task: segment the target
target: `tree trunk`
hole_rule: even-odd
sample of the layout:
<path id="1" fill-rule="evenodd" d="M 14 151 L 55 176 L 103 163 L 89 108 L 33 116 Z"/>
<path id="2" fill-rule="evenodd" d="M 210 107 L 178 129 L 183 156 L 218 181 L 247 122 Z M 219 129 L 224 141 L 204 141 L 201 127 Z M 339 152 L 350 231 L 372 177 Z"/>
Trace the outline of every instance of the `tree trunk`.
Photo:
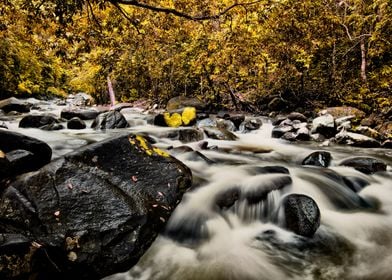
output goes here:
<path id="1" fill-rule="evenodd" d="M 363 83 L 366 83 L 367 79 L 366 70 L 366 63 L 367 65 L 366 57 L 366 53 L 365 38 L 363 35 L 360 40 L 361 58 L 361 70 L 360 68 L 361 79 Z"/>

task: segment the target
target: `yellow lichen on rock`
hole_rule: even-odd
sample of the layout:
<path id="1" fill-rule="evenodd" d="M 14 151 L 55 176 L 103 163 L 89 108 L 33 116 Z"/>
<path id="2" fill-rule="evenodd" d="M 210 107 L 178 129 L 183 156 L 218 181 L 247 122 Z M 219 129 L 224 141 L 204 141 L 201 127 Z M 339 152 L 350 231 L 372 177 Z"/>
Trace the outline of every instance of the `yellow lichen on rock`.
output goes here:
<path id="1" fill-rule="evenodd" d="M 169 154 L 156 147 L 151 146 L 144 137 L 141 136 L 137 134 L 135 138 L 129 138 L 129 142 L 133 145 L 138 145 L 148 156 L 157 155 L 165 157 L 169 157 Z"/>
<path id="2" fill-rule="evenodd" d="M 162 115 L 164 115 L 164 119 L 166 123 L 169 127 L 178 127 L 182 125 L 182 118 L 180 114 L 179 113 L 175 113 L 171 114 L 167 112 L 166 112 Z"/>
<path id="3" fill-rule="evenodd" d="M 196 109 L 193 107 L 186 107 L 183 109 L 182 116 L 182 121 L 184 125 L 188 125 L 193 122 L 196 118 Z"/>

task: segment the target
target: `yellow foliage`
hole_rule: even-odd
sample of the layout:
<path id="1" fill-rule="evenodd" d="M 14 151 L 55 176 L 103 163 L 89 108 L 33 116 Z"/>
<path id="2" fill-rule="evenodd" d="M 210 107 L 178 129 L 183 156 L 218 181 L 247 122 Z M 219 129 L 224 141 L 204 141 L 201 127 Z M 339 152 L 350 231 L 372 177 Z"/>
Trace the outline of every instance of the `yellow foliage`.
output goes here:
<path id="1" fill-rule="evenodd" d="M 185 107 L 183 110 L 181 118 L 184 125 L 188 125 L 192 123 L 196 118 L 196 109 L 193 107 Z"/>
<path id="2" fill-rule="evenodd" d="M 179 113 L 175 113 L 171 114 L 167 112 L 166 112 L 162 115 L 164 115 L 164 119 L 166 123 L 169 127 L 178 127 L 182 125 L 182 118 L 180 114 Z"/>

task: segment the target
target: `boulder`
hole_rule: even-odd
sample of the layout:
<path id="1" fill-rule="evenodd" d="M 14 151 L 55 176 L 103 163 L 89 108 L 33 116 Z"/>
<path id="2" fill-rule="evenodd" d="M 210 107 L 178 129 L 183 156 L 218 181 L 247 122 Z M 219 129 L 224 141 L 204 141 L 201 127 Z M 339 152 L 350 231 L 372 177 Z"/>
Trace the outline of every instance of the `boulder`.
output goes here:
<path id="1" fill-rule="evenodd" d="M 52 154 L 51 148 L 45 143 L 37 139 L 26 136 L 18 133 L 5 130 L 0 130 L 0 150 L 4 154 L 2 166 L 7 166 L 7 172 L 3 172 L 2 178 L 10 177 L 30 171 L 36 170 L 50 162 Z M 7 159 L 7 163 L 3 162 L 5 157 Z"/>
<path id="2" fill-rule="evenodd" d="M 325 151 L 315 151 L 309 155 L 302 161 L 302 165 L 307 165 L 324 167 L 328 167 L 332 158 L 330 153 Z"/>
<path id="3" fill-rule="evenodd" d="M 96 119 L 96 118 L 100 113 L 100 112 L 94 109 L 84 109 L 72 107 L 68 108 L 66 108 L 61 111 L 61 118 L 63 118 L 69 120 L 75 117 L 78 117 L 83 120 L 91 120 Z"/>
<path id="4" fill-rule="evenodd" d="M 238 137 L 236 135 L 229 131 L 223 128 L 211 127 L 203 127 L 202 129 L 206 135 L 210 138 L 220 140 L 226 140 L 233 141 L 238 139 Z"/>
<path id="5" fill-rule="evenodd" d="M 40 128 L 40 129 L 50 131 L 52 131 L 64 129 L 64 126 L 61 124 L 56 123 L 52 123 L 50 124 L 45 125 L 41 127 Z"/>
<path id="6" fill-rule="evenodd" d="M 24 128 L 40 128 L 46 125 L 47 125 L 60 122 L 54 116 L 47 114 L 43 115 L 28 115 L 22 118 L 20 122 L 19 123 L 19 127 Z"/>
<path id="7" fill-rule="evenodd" d="M 87 146 L 73 153 L 57 159 L 36 172 L 23 175 L 5 187 L 0 196 L 0 249 L 0 276 L 4 279 L 16 278 L 55 279 L 99 279 L 110 274 L 129 269 L 136 263 L 163 229 L 171 214 L 191 182 L 191 172 L 187 167 L 161 150 L 153 147 L 141 136 L 123 135 Z"/>
<path id="8" fill-rule="evenodd" d="M 357 133 L 359 133 L 368 137 L 376 139 L 382 139 L 382 135 L 376 130 L 366 126 L 362 126 L 362 125 L 357 127 L 353 130 Z"/>
<path id="9" fill-rule="evenodd" d="M 294 128 L 292 126 L 288 125 L 280 125 L 278 126 L 273 128 L 272 131 L 272 138 L 281 138 L 284 134 L 289 132 L 293 132 Z"/>
<path id="10" fill-rule="evenodd" d="M 392 140 L 388 139 L 389 140 L 385 140 L 381 145 L 382 148 L 390 148 L 388 149 L 392 148 Z"/>
<path id="11" fill-rule="evenodd" d="M 354 119 L 360 120 L 364 118 L 366 114 L 366 113 L 356 108 L 348 106 L 339 106 L 337 107 L 330 107 L 325 109 L 321 111 L 321 114 L 328 114 L 332 115 L 335 119 L 338 118 L 349 116 L 353 116 L 356 118 Z"/>
<path id="12" fill-rule="evenodd" d="M 237 115 L 229 115 L 231 116 L 227 119 L 230 120 L 234 124 L 237 130 L 238 130 L 242 122 L 243 123 L 245 120 L 245 115 L 239 114 L 235 114 Z"/>
<path id="13" fill-rule="evenodd" d="M 380 143 L 376 140 L 367 136 L 361 134 L 349 132 L 342 130 L 342 131 L 335 135 L 336 142 L 339 144 L 344 144 L 358 147 L 371 148 L 375 148 L 380 147 Z"/>
<path id="14" fill-rule="evenodd" d="M 185 107 L 193 107 L 197 109 L 198 110 L 202 111 L 206 108 L 206 104 L 198 99 L 194 97 L 190 97 L 179 96 L 175 97 L 174 97 L 169 100 L 165 108 L 169 111 L 181 109 Z"/>
<path id="15" fill-rule="evenodd" d="M 362 157 L 352 157 L 344 160 L 338 165 L 343 166 L 347 166 L 352 167 L 357 170 L 363 173 L 367 174 L 371 174 L 382 171 L 386 171 L 386 167 L 387 167 L 386 163 L 378 159 L 370 157 L 366 157 L 364 156 Z"/>
<path id="16" fill-rule="evenodd" d="M 217 119 L 217 126 L 218 128 L 222 128 L 232 132 L 236 130 L 236 127 L 232 121 L 223 119 Z"/>
<path id="17" fill-rule="evenodd" d="M 204 139 L 204 134 L 202 130 L 190 128 L 188 129 L 183 129 L 179 130 L 179 140 L 183 143 L 195 142 Z"/>
<path id="18" fill-rule="evenodd" d="M 69 103 L 75 106 L 90 106 L 94 104 L 94 98 L 90 95 L 87 94 L 83 92 L 80 92 L 74 95 L 70 95 L 67 100 Z"/>
<path id="19" fill-rule="evenodd" d="M 317 204 L 311 197 L 301 194 L 290 194 L 283 198 L 281 205 L 281 210 L 283 214 L 283 221 L 280 221 L 281 225 L 286 229 L 304 237 L 312 237 L 320 226 L 320 211 Z"/>
<path id="20" fill-rule="evenodd" d="M 77 130 L 78 129 L 82 129 L 86 128 L 86 126 L 85 122 L 78 117 L 75 117 L 71 119 L 67 122 L 67 128 L 69 129 L 73 129 Z"/>
<path id="21" fill-rule="evenodd" d="M 30 110 L 31 104 L 21 101 L 18 99 L 14 97 L 11 97 L 0 101 L 0 108 L 4 113 L 8 113 L 12 111 L 14 111 L 20 113 L 25 113 L 30 112 Z"/>
<path id="22" fill-rule="evenodd" d="M 288 117 L 285 118 L 289 118 L 288 119 L 293 121 L 295 120 L 299 120 L 301 122 L 305 122 L 306 124 L 307 120 L 307 117 L 302 114 L 298 112 L 293 112 L 286 116 Z"/>
<path id="23" fill-rule="evenodd" d="M 190 126 L 196 123 L 197 116 L 195 107 L 186 107 L 180 110 L 169 112 L 165 112 L 154 117 L 154 125 L 161 126 L 175 127 L 186 126 Z"/>
<path id="24" fill-rule="evenodd" d="M 217 121 L 214 119 L 208 118 L 204 118 L 206 119 L 203 119 L 197 122 L 197 128 L 210 127 L 216 127 L 217 125 Z"/>
<path id="25" fill-rule="evenodd" d="M 387 139 L 391 139 L 392 141 L 392 121 L 388 121 L 376 127 L 376 129 L 383 137 Z"/>
<path id="26" fill-rule="evenodd" d="M 362 189 L 370 184 L 368 181 L 360 177 L 352 176 L 344 176 L 343 179 L 345 183 L 349 188 L 355 192 L 358 192 L 362 190 Z"/>
<path id="27" fill-rule="evenodd" d="M 249 119 L 242 122 L 239 127 L 239 131 L 242 133 L 247 133 L 251 131 L 259 129 L 262 125 L 262 123 L 261 119 L 255 118 L 251 118 L 253 119 Z"/>
<path id="28" fill-rule="evenodd" d="M 332 115 L 328 114 L 315 118 L 312 123 L 312 133 L 319 133 L 323 135 L 328 138 L 329 138 L 333 137 L 336 133 L 334 118 Z"/>
<path id="29" fill-rule="evenodd" d="M 91 128 L 98 129 L 108 129 L 125 128 L 129 127 L 129 124 L 125 118 L 120 112 L 116 111 L 108 111 L 110 112 L 103 113 L 97 116 L 93 123 L 92 122 Z"/>

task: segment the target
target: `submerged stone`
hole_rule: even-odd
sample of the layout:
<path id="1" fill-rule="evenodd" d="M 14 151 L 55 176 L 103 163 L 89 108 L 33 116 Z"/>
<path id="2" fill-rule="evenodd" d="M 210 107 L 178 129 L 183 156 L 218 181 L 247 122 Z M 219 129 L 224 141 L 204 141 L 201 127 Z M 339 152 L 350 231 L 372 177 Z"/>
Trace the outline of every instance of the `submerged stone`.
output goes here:
<path id="1" fill-rule="evenodd" d="M 323 151 L 316 151 L 307 156 L 302 162 L 302 165 L 308 165 L 324 167 L 328 167 L 332 158 L 331 154 L 329 152 Z"/>
<path id="2" fill-rule="evenodd" d="M 386 163 L 381 160 L 375 158 L 369 157 L 352 157 L 342 161 L 339 165 L 352 167 L 357 170 L 363 173 L 367 174 L 371 174 L 382 171 L 386 171 L 386 167 L 387 167 Z"/>
<path id="3" fill-rule="evenodd" d="M 125 128 L 129 127 L 129 124 L 125 118 L 120 112 L 116 111 L 108 111 L 110 112 L 103 113 L 97 116 L 97 117 L 92 124 L 91 127 L 95 129 L 108 129 Z"/>

